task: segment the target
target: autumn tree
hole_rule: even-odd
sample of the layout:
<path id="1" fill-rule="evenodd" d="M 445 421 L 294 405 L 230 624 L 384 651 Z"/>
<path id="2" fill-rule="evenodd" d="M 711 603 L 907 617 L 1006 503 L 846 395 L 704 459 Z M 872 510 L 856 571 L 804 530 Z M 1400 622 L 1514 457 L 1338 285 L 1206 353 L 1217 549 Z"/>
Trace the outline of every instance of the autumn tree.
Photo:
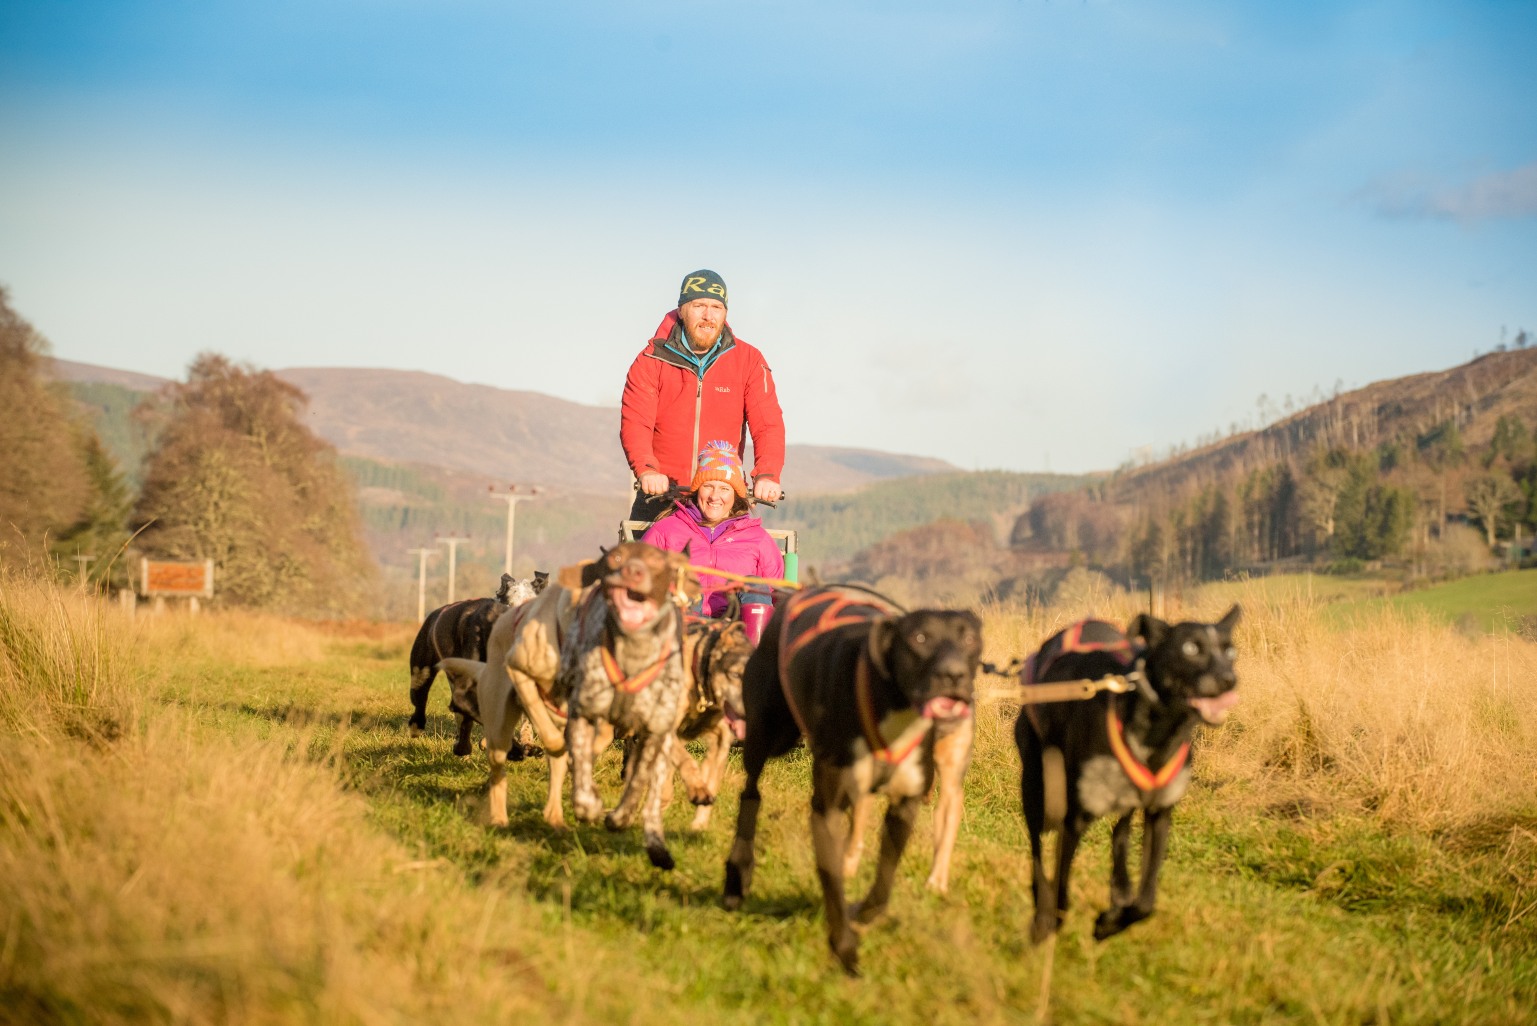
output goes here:
<path id="1" fill-rule="evenodd" d="M 190 365 L 187 383 L 169 386 L 162 405 L 166 419 L 145 467 L 145 481 L 135 519 L 146 526 L 140 540 L 147 553 L 190 560 L 213 559 L 217 589 L 228 600 L 247 605 L 311 612 L 356 612 L 361 587 L 374 573 L 360 539 L 360 524 L 350 484 L 338 467 L 333 448 L 313 435 L 298 419 L 306 398 L 300 390 L 268 372 L 234 364 L 223 356 L 204 353 Z"/>
<path id="2" fill-rule="evenodd" d="M 1515 519 L 1516 512 L 1515 508 L 1525 497 L 1512 479 L 1502 474 L 1487 474 L 1471 479 L 1465 487 L 1465 495 L 1470 513 L 1483 526 L 1488 546 L 1494 547 L 1500 524 Z"/>
<path id="3" fill-rule="evenodd" d="M 79 446 L 83 428 L 71 419 L 67 401 L 48 384 L 43 374 L 48 345 L 39 333 L 10 306 L 8 290 L 0 286 L 0 424 L 0 558 L 24 558 L 39 551 L 44 538 L 76 520 L 91 492 Z"/>

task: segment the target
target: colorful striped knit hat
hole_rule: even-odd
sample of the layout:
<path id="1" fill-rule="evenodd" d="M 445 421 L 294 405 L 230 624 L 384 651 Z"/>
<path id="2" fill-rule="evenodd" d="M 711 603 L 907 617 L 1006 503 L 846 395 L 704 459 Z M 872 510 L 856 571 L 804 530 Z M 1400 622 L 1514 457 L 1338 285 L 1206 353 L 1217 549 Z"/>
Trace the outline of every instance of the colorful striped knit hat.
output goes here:
<path id="1" fill-rule="evenodd" d="M 742 464 L 735 447 L 726 440 L 715 440 L 706 443 L 705 447 L 699 452 L 696 469 L 690 485 L 691 491 L 697 491 L 703 483 L 716 480 L 728 483 L 739 497 L 746 498 L 747 488 Z"/>

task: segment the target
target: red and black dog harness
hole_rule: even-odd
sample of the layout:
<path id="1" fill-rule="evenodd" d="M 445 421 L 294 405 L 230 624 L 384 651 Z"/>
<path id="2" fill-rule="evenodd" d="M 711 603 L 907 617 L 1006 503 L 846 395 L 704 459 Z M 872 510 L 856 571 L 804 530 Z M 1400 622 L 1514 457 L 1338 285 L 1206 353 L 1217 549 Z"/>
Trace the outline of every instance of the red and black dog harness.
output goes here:
<path id="1" fill-rule="evenodd" d="M 1083 653 L 1104 653 L 1125 670 L 1131 670 L 1142 654 L 1141 649 L 1112 624 L 1099 620 L 1089 619 L 1075 623 L 1052 637 L 1027 660 L 1021 674 L 1021 684 L 1027 688 L 1042 681 L 1055 663 L 1065 655 Z M 1106 726 L 1110 747 L 1127 778 L 1140 790 L 1146 792 L 1157 790 L 1172 781 L 1184 767 L 1189 753 L 1189 742 L 1184 743 L 1165 765 L 1155 772 L 1137 758 L 1126 742 L 1124 725 L 1119 717 L 1116 702 L 1107 702 Z M 1035 704 L 1026 704 L 1023 709 L 1039 737 L 1042 732 Z"/>
<path id="2" fill-rule="evenodd" d="M 793 594 L 785 604 L 779 641 L 779 670 L 781 687 L 788 707 L 803 735 L 810 736 L 805 719 L 796 705 L 790 685 L 790 667 L 794 658 L 816 639 L 837 628 L 904 614 L 902 608 L 872 591 L 850 587 L 831 587 Z M 872 675 L 881 671 L 873 661 L 866 645 L 859 654 L 854 679 L 855 701 L 862 732 L 873 756 L 888 764 L 900 764 L 921 742 L 925 731 L 903 731 L 894 743 L 884 737 L 876 714 L 872 689 Z"/>

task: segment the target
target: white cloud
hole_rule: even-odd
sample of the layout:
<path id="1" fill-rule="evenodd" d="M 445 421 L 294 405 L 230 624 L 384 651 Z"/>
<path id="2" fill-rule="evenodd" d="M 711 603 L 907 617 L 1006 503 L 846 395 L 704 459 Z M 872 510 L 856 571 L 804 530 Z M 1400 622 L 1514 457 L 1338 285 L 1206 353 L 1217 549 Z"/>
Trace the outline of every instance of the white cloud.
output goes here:
<path id="1" fill-rule="evenodd" d="M 1361 191 L 1360 198 L 1384 216 L 1409 218 L 1438 218 L 1468 221 L 1523 218 L 1537 216 L 1537 161 L 1511 170 L 1487 174 L 1458 185 L 1435 183 L 1417 176 L 1404 176 L 1376 181 Z"/>

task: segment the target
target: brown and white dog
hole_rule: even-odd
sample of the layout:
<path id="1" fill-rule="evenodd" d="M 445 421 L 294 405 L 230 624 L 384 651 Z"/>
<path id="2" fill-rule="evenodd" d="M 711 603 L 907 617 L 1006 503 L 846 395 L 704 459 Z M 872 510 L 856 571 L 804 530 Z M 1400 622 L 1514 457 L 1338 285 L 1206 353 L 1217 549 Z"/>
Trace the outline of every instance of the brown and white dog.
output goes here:
<path id="1" fill-rule="evenodd" d="M 508 824 L 506 768 L 509 749 L 520 750 L 515 741 L 525 718 L 533 727 L 545 754 L 549 770 L 549 788 L 543 816 L 552 827 L 565 827 L 561 798 L 567 768 L 565 735 L 566 697 L 556 680 L 563 636 L 567 635 L 579 597 L 571 587 L 579 581 L 581 567 L 562 569 L 559 583 L 543 587 L 535 598 L 502 615 L 493 626 L 486 643 L 484 662 L 455 657 L 443 660 L 440 667 L 455 674 L 455 707 L 476 711 L 482 723 L 489 762 L 488 812 L 491 825 L 502 826 Z"/>
<path id="2" fill-rule="evenodd" d="M 718 796 L 732 742 L 746 735 L 742 697 L 742 675 L 754 647 L 748 639 L 745 625 L 741 621 L 701 620 L 688 623 L 685 644 L 685 658 L 689 667 L 689 688 L 683 719 L 677 730 L 679 743 L 672 746 L 672 760 L 683 779 L 690 801 L 697 807 L 690 829 L 697 831 L 707 828 L 715 800 Z M 683 743 L 703 738 L 706 748 L 703 759 L 696 763 Z"/>
<path id="3" fill-rule="evenodd" d="M 746 775 L 733 847 L 727 861 L 724 902 L 728 909 L 739 908 L 749 890 L 754 862 L 754 839 L 760 802 L 758 780 L 768 759 L 788 753 L 804 735 L 812 754 L 811 826 L 831 950 L 850 974 L 858 972 L 858 927 L 873 921 L 887 906 L 897 866 L 909 838 L 919 805 L 937 774 L 949 775 L 946 789 L 954 798 L 936 818 L 936 885 L 943 886 L 958 820 L 962 778 L 970 757 L 974 681 L 981 654 L 981 622 L 970 612 L 931 610 L 901 613 L 892 603 L 864 589 L 835 586 L 800 592 L 776 611 L 746 669 L 743 686 L 747 726 L 743 759 Z M 852 822 L 876 791 L 889 796 L 879 863 L 871 890 L 860 904 L 849 909 L 844 894 Z"/>
<path id="4" fill-rule="evenodd" d="M 662 821 L 664 790 L 672 772 L 672 748 L 679 746 L 675 733 L 685 714 L 690 675 L 684 657 L 684 609 L 700 596 L 699 582 L 688 568 L 687 554 L 665 551 L 641 542 L 628 542 L 607 551 L 602 559 L 581 569 L 581 583 L 591 588 L 577 609 L 562 649 L 556 687 L 568 695 L 569 713 L 566 734 L 571 760 L 573 806 L 578 820 L 591 823 L 604 815 L 593 781 L 593 762 L 609 731 L 632 738 L 637 750 L 618 805 L 604 819 L 609 830 L 626 829 L 640 808 L 644 845 L 653 865 L 666 871 L 675 865 L 666 847 Z"/>

